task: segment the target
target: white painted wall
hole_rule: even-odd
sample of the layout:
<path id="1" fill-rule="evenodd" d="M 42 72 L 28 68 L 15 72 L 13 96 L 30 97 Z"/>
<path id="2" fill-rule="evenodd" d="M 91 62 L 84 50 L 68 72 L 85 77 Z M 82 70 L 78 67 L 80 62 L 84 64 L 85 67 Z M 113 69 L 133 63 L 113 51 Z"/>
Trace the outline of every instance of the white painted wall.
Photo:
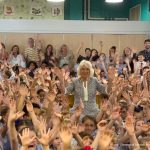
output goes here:
<path id="1" fill-rule="evenodd" d="M 58 20 L 60 21 L 40 20 L 14 20 L 8 19 L 10 20 L 4 19 L 6 20 L 0 20 L 0 32 L 16 33 L 88 33 L 107 34 L 150 34 L 150 22 L 142 21 L 66 21 L 68 20 L 64 21 Z"/>

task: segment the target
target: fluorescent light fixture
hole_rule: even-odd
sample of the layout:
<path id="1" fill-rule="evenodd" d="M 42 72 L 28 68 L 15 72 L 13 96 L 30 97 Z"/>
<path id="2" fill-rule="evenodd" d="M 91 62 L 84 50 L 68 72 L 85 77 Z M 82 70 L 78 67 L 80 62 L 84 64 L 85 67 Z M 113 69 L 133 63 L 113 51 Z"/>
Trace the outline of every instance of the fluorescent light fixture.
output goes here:
<path id="1" fill-rule="evenodd" d="M 120 3 L 124 1 L 122 0 L 105 0 L 105 2 L 110 3 Z"/>
<path id="2" fill-rule="evenodd" d="M 64 2 L 66 0 L 46 0 L 49 2 Z"/>

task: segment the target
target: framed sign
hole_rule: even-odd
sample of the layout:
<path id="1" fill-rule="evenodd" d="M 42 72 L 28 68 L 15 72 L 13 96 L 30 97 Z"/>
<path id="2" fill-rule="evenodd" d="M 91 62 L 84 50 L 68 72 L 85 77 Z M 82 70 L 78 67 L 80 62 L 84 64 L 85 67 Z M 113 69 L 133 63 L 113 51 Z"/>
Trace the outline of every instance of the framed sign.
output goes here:
<path id="1" fill-rule="evenodd" d="M 14 13 L 14 6 L 10 5 L 4 5 L 4 15 L 9 16 L 13 15 Z"/>
<path id="2" fill-rule="evenodd" d="M 61 16 L 63 14 L 62 11 L 62 6 L 53 6 L 52 9 L 52 16 Z"/>
<path id="3" fill-rule="evenodd" d="M 32 6 L 30 12 L 31 14 L 37 16 L 41 16 L 42 14 L 42 8 L 39 6 Z"/>

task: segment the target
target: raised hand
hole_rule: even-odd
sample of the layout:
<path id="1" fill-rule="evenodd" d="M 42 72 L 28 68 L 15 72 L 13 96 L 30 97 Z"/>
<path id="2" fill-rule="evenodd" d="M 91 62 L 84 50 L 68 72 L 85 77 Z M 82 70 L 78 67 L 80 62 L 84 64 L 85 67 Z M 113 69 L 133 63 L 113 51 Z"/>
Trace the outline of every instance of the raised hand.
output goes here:
<path id="1" fill-rule="evenodd" d="M 78 124 L 75 122 L 74 122 L 71 127 L 72 134 L 76 135 L 77 133 L 78 135 Z"/>
<path id="2" fill-rule="evenodd" d="M 28 112 L 33 112 L 34 111 L 32 103 L 30 101 L 26 101 L 27 103 L 26 102 L 26 107 Z"/>
<path id="3" fill-rule="evenodd" d="M 24 112 L 17 112 L 16 114 L 16 101 L 12 100 L 10 100 L 9 106 L 10 110 L 8 120 L 11 122 L 13 122 L 18 119 L 24 115 Z"/>
<path id="4" fill-rule="evenodd" d="M 149 99 L 150 93 L 147 88 L 144 88 L 141 94 L 141 97 Z"/>
<path id="5" fill-rule="evenodd" d="M 132 47 L 134 48 L 131 48 L 133 53 L 137 53 L 137 51 L 138 51 L 136 47 Z"/>
<path id="6" fill-rule="evenodd" d="M 35 136 L 31 138 L 30 136 L 30 132 L 29 128 L 25 128 L 24 130 L 23 128 L 22 135 L 20 133 L 19 135 L 22 145 L 24 148 L 28 148 L 29 145 L 34 141 L 36 137 Z"/>
<path id="7" fill-rule="evenodd" d="M 80 105 L 76 108 L 75 113 L 75 114 L 77 118 L 80 117 L 81 113 L 83 112 L 84 106 L 83 102 L 80 98 Z"/>
<path id="8" fill-rule="evenodd" d="M 71 129 L 70 129 L 66 126 L 62 126 L 64 127 L 61 127 L 59 134 L 61 139 L 63 143 L 63 144 L 68 146 L 71 145 L 71 141 L 73 136 L 72 135 Z M 64 137 L 65 137 L 65 138 L 64 139 Z"/>
<path id="9" fill-rule="evenodd" d="M 84 47 L 84 43 L 82 41 L 80 44 L 80 48 L 83 48 Z"/>
<path id="10" fill-rule="evenodd" d="M 56 95 L 56 93 L 52 91 L 48 93 L 46 97 L 50 102 L 51 102 L 55 101 Z"/>
<path id="11" fill-rule="evenodd" d="M 47 147 L 49 147 L 49 143 L 51 139 L 51 138 L 50 134 L 51 136 L 50 132 L 51 132 L 49 128 L 47 132 L 46 130 L 46 126 L 44 129 L 40 131 L 41 133 L 41 137 L 36 139 L 40 142 L 41 145 L 42 143 L 42 146 Z"/>
<path id="12" fill-rule="evenodd" d="M 24 97 L 28 95 L 29 90 L 28 90 L 27 86 L 22 84 L 21 86 L 20 84 L 19 90 L 19 94 L 20 92 L 21 96 L 25 96 Z"/>
<path id="13" fill-rule="evenodd" d="M 54 73 L 57 77 L 58 75 L 58 78 L 61 78 L 62 76 L 62 71 L 57 67 L 55 67 L 54 69 Z"/>
<path id="14" fill-rule="evenodd" d="M 135 94 L 133 94 L 132 101 L 135 105 L 139 102 L 139 97 Z"/>
<path id="15" fill-rule="evenodd" d="M 19 112 L 12 114 L 11 112 L 9 115 L 9 121 L 13 122 L 14 121 L 15 121 L 20 118 L 24 115 L 24 112 Z"/>
<path id="16" fill-rule="evenodd" d="M 121 107 L 118 106 L 114 107 L 111 113 L 111 114 L 110 118 L 114 120 L 119 119 L 120 115 L 120 108 Z"/>
<path id="17" fill-rule="evenodd" d="M 101 150 L 105 150 L 108 149 L 109 146 L 113 138 L 113 134 L 111 130 L 105 130 L 100 136 L 99 142 L 99 146 Z"/>
<path id="18" fill-rule="evenodd" d="M 52 118 L 52 122 L 53 128 L 54 128 L 59 126 L 61 122 L 62 116 L 60 113 L 57 113 L 55 112 L 52 117 L 51 120 Z"/>
<path id="19" fill-rule="evenodd" d="M 62 111 L 68 110 L 69 106 L 69 104 L 68 97 L 64 95 L 60 96 L 62 97 L 62 104 L 61 102 L 62 107 Z"/>
<path id="20" fill-rule="evenodd" d="M 40 131 L 44 131 L 46 126 L 46 119 L 45 119 L 42 117 L 40 117 L 39 120 L 39 129 Z"/>
<path id="21" fill-rule="evenodd" d="M 128 113 L 126 118 L 125 127 L 129 135 L 131 135 L 135 134 L 134 123 L 134 121 L 133 116 Z"/>
<path id="22" fill-rule="evenodd" d="M 130 99 L 130 95 L 126 92 L 128 91 L 124 91 L 123 90 L 122 95 L 128 102 Z"/>
<path id="23" fill-rule="evenodd" d="M 70 72 L 65 72 L 64 78 L 67 82 L 68 81 L 70 77 L 69 78 Z"/>

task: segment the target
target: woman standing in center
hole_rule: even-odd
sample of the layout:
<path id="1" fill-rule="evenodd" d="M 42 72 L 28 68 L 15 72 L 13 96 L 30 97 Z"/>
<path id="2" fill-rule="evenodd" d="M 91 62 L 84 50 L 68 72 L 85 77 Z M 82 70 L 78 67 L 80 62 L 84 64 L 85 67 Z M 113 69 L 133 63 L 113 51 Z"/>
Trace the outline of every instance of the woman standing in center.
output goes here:
<path id="1" fill-rule="evenodd" d="M 81 98 L 82 100 L 84 105 L 84 109 L 82 113 L 81 118 L 85 116 L 85 115 L 89 115 L 95 117 L 99 111 L 99 109 L 96 103 L 96 93 L 97 91 L 101 93 L 106 93 L 105 87 L 96 79 L 98 78 L 93 77 L 94 71 L 93 67 L 92 69 L 92 65 L 89 61 L 83 60 L 79 65 L 77 72 L 78 76 L 78 78 L 76 79 L 71 83 L 69 85 L 66 89 L 66 94 L 74 93 L 74 104 L 72 109 L 71 107 L 71 112 L 74 112 L 75 110 L 80 104 Z"/>

